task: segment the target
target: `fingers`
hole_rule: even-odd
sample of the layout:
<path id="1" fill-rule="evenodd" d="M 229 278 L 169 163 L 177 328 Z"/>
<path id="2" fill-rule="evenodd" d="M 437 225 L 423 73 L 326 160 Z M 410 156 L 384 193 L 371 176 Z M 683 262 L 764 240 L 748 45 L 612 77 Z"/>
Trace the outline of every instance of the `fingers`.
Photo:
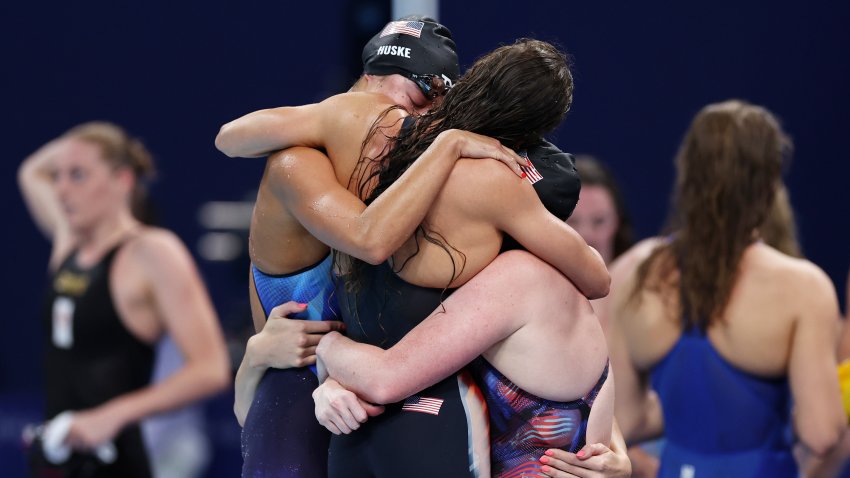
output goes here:
<path id="1" fill-rule="evenodd" d="M 560 478 L 571 478 L 585 476 L 572 473 L 577 469 L 560 459 L 563 455 L 567 453 L 562 450 L 547 450 L 545 456 L 542 456 L 539 460 L 544 465 L 541 469 L 545 476 Z M 555 451 L 563 453 L 555 455 Z"/>
<path id="2" fill-rule="evenodd" d="M 586 460 L 594 456 L 601 455 L 612 450 L 600 443 L 594 443 L 592 444 L 587 444 L 580 450 L 574 455 L 582 460 Z"/>
<path id="3" fill-rule="evenodd" d="M 497 140 L 485 136 L 477 135 L 472 135 L 461 151 L 461 157 L 476 158 L 482 159 L 489 158 L 495 159 L 501 162 L 510 168 L 518 177 L 524 177 L 524 174 L 520 167 L 527 165 L 527 160 L 519 155 L 511 149 L 503 145 Z"/>
<path id="4" fill-rule="evenodd" d="M 325 421 L 319 418 L 318 422 L 332 433 L 336 435 L 338 435 L 342 434 L 342 433 L 336 425 L 329 421 Z"/>
<path id="5" fill-rule="evenodd" d="M 368 415 L 369 417 L 373 417 L 377 416 L 381 414 L 385 411 L 385 407 L 382 405 L 377 405 L 366 402 L 360 399 L 360 403 Z"/>
<path id="6" fill-rule="evenodd" d="M 596 443 L 586 446 L 576 454 L 557 449 L 546 450 L 545 455 L 540 458 L 541 463 L 547 466 L 550 471 L 542 470 L 546 475 L 556 477 L 573 476 L 585 478 L 596 477 L 625 477 L 631 475 L 631 465 L 627 459 L 621 461 L 616 454 L 603 444 Z"/>
<path id="7" fill-rule="evenodd" d="M 273 308 L 269 316 L 269 320 L 283 318 L 287 318 L 287 316 L 300 312 L 302 312 L 307 308 L 307 304 L 294 302 L 295 301 L 289 301 Z"/>
<path id="8" fill-rule="evenodd" d="M 323 408 L 321 411 L 317 408 L 316 418 L 319 423 L 333 433 L 337 435 L 342 434 L 348 434 L 353 431 L 345 419 L 338 414 L 336 410 L 331 403 L 331 408 Z M 359 423 L 355 426 L 359 428 Z"/>
<path id="9" fill-rule="evenodd" d="M 327 321 L 310 320 L 304 321 L 303 328 L 303 332 L 310 334 L 323 334 L 334 331 L 342 332 L 345 328 L 344 322 L 338 321 Z"/>
<path id="10" fill-rule="evenodd" d="M 521 170 L 520 165 L 525 165 L 526 161 L 514 153 L 508 148 L 503 147 L 504 153 L 495 155 L 493 157 L 509 167 L 517 176 L 521 177 L 525 177 L 525 173 Z M 514 154 L 513 155 L 506 152 L 509 151 Z"/>

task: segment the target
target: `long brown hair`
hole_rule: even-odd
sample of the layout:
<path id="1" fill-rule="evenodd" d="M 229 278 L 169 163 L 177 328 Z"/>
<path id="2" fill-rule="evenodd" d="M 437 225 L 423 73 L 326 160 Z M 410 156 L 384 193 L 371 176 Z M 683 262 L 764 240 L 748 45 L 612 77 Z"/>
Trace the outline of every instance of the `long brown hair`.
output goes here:
<path id="1" fill-rule="evenodd" d="M 798 239 L 797 227 L 793 209 L 787 189 L 783 183 L 777 189 L 772 208 L 760 230 L 760 236 L 765 243 L 792 257 L 803 257 L 802 249 Z"/>
<path id="2" fill-rule="evenodd" d="M 754 241 L 756 231 L 764 222 L 773 204 L 776 190 L 780 182 L 783 159 L 790 153 L 791 144 L 776 118 L 766 109 L 736 99 L 706 106 L 696 115 L 685 136 L 675 161 L 678 175 L 671 211 L 671 240 L 656 249 L 639 267 L 634 297 L 645 287 L 657 289 L 670 284 L 670 279 L 678 271 L 681 308 L 687 322 L 704 330 L 722 316 L 729 299 L 736 278 L 740 259 L 746 247 Z"/>
<path id="3" fill-rule="evenodd" d="M 134 217 L 144 223 L 149 224 L 153 222 L 152 212 L 148 202 L 147 187 L 148 182 L 155 176 L 155 168 L 152 156 L 140 139 L 132 137 L 121 127 L 112 123 L 100 121 L 94 121 L 78 125 L 66 132 L 64 136 L 77 138 L 94 144 L 100 147 L 103 159 L 106 163 L 114 168 L 127 168 L 132 171 L 135 177 L 135 183 L 130 200 L 130 204 Z"/>
<path id="4" fill-rule="evenodd" d="M 496 138 L 508 147 L 518 150 L 538 142 L 562 121 L 572 103 L 573 79 L 566 56 L 550 43 L 531 39 L 520 39 L 513 44 L 500 47 L 478 59 L 475 63 L 432 111 L 420 117 L 410 129 L 396 138 L 391 149 L 381 161 L 360 179 L 358 192 L 366 204 L 370 204 L 398 178 L 431 144 L 441 132 L 451 129 L 461 129 Z M 415 236 L 443 247 L 451 257 L 450 248 L 459 254 L 439 235 L 428 231 L 426 225 L 420 225 Z M 351 258 L 350 292 L 358 290 L 365 263 Z M 449 283 L 461 272 L 464 264 L 456 265 L 453 258 L 453 273 Z M 374 126 L 370 136 L 376 133 Z"/>

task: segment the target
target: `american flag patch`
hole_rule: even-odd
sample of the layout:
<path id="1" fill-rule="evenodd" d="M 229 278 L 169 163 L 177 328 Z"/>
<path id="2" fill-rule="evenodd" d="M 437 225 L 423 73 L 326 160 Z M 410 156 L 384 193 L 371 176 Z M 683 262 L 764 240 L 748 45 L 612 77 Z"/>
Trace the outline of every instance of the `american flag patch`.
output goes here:
<path id="1" fill-rule="evenodd" d="M 416 21 L 395 21 L 387 24 L 385 28 L 381 31 L 380 37 L 382 37 L 393 34 L 404 34 L 413 36 L 420 39 L 421 32 L 424 26 L 424 22 Z"/>
<path id="2" fill-rule="evenodd" d="M 539 181 L 543 179 L 543 176 L 539 173 L 531 162 L 528 158 L 527 153 L 521 151 L 520 155 L 526 159 L 527 165 L 521 165 L 520 168 L 526 175 L 526 179 L 532 184 L 534 184 Z"/>
<path id="3" fill-rule="evenodd" d="M 435 398 L 416 396 L 411 396 L 404 401 L 402 408 L 403 411 L 409 411 L 425 413 L 434 415 L 438 415 L 444 400 Z"/>

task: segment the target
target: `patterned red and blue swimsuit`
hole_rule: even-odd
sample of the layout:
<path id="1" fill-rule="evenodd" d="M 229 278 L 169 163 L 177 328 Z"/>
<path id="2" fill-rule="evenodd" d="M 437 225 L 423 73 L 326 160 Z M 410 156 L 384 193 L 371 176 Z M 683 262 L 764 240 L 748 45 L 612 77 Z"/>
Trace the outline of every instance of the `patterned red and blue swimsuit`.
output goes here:
<path id="1" fill-rule="evenodd" d="M 592 405 L 607 377 L 609 368 L 607 364 L 598 382 L 584 397 L 570 402 L 552 401 L 538 397 L 518 387 L 481 356 L 470 366 L 486 400 L 489 414 L 491 451 L 491 470 L 493 478 L 517 478 L 531 476 L 542 476 L 540 458 L 547 448 L 558 448 L 575 453 L 584 446 L 588 419 Z"/>

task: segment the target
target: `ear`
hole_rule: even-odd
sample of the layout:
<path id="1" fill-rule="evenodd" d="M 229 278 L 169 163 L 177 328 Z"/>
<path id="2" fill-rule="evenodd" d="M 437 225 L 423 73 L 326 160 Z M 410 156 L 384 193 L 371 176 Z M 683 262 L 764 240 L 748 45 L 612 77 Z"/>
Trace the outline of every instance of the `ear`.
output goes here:
<path id="1" fill-rule="evenodd" d="M 385 76 L 374 75 L 370 74 L 365 74 L 364 72 L 363 77 L 366 83 L 366 88 L 376 88 L 380 87 L 384 80 Z"/>
<path id="2" fill-rule="evenodd" d="M 122 190 L 126 191 L 129 195 L 133 190 L 136 183 L 136 176 L 132 169 L 128 167 L 121 167 L 114 170 L 113 176 L 116 183 L 120 185 Z"/>

